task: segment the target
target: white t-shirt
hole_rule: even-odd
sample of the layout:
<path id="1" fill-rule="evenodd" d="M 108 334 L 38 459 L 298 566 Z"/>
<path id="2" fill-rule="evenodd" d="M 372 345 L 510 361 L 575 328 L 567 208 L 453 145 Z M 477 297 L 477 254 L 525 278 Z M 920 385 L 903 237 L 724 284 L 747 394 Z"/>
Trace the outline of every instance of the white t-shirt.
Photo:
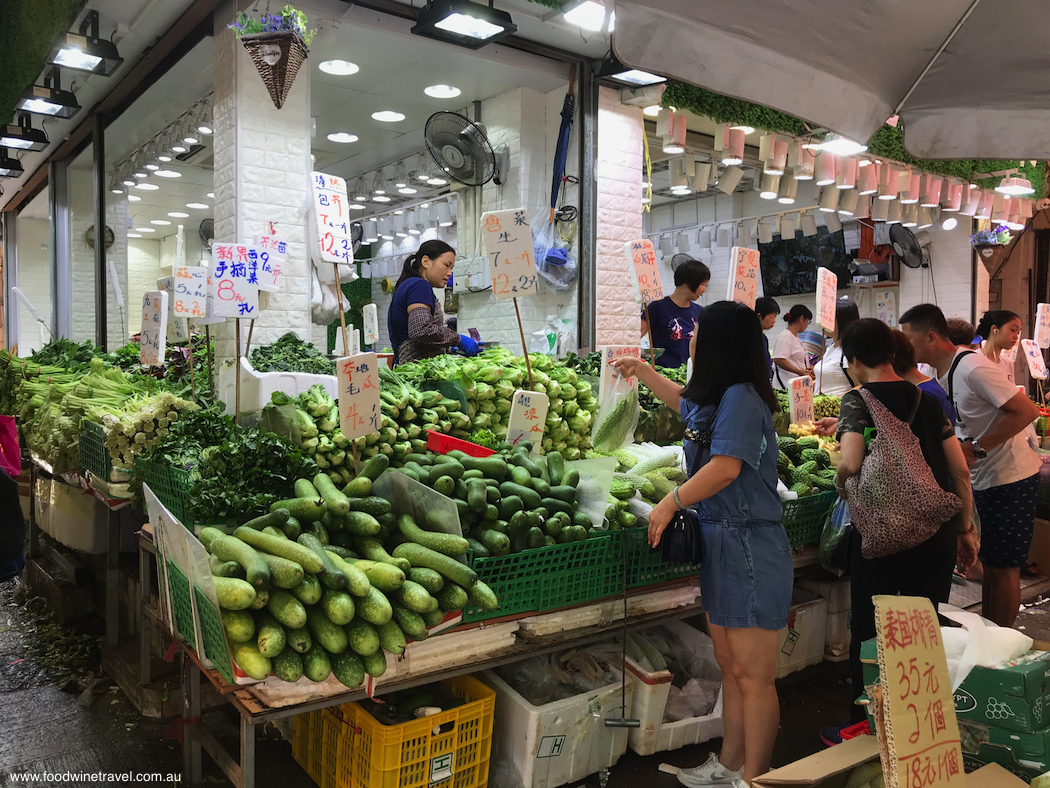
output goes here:
<path id="1" fill-rule="evenodd" d="M 1003 416 L 999 408 L 1017 394 L 1017 388 L 1007 379 L 996 365 L 979 352 L 974 352 L 959 362 L 954 375 L 953 385 L 949 386 L 948 373 L 937 379 L 942 388 L 952 396 L 957 414 L 956 435 L 962 440 L 979 439 Z M 1003 444 L 989 451 L 985 459 L 976 461 L 970 469 L 974 490 L 983 490 L 1020 481 L 1038 473 L 1041 462 L 1028 444 L 1025 432 L 1021 431 Z M 956 358 L 965 350 L 956 351 Z"/>
<path id="2" fill-rule="evenodd" d="M 782 359 L 787 361 L 797 368 L 805 368 L 808 360 L 806 351 L 800 339 L 791 330 L 784 330 L 777 338 L 772 355 L 774 362 L 773 387 L 787 390 L 790 389 L 790 381 L 799 376 L 775 365 L 775 359 Z"/>
<path id="3" fill-rule="evenodd" d="M 815 392 L 840 397 L 852 389 L 855 385 L 848 379 L 844 369 L 848 369 L 848 363 L 844 358 L 841 346 L 837 347 L 833 344 L 826 351 L 821 361 L 814 366 L 815 378 Z"/>

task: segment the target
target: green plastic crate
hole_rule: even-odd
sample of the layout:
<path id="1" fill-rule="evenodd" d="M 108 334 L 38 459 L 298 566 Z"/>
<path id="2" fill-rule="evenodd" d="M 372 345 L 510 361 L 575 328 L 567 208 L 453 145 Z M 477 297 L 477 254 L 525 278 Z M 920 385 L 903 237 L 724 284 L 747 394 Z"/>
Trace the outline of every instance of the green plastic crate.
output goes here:
<path id="1" fill-rule="evenodd" d="M 79 441 L 79 470 L 88 471 L 104 481 L 110 481 L 110 477 L 112 465 L 109 450 L 105 447 L 106 432 L 103 426 L 84 417 L 80 422 Z"/>
<path id="2" fill-rule="evenodd" d="M 211 661 L 222 676 L 231 684 L 235 683 L 235 678 L 227 647 L 220 611 L 214 606 L 200 589 L 195 586 L 193 590 L 202 634 L 204 656 Z"/>
<path id="3" fill-rule="evenodd" d="M 623 589 L 623 568 L 619 534 L 615 531 L 595 534 L 584 540 L 539 549 L 551 552 L 546 555 L 537 587 L 536 610 L 543 612 L 572 606 L 601 599 L 621 593 Z"/>
<path id="4" fill-rule="evenodd" d="M 627 566 L 628 588 L 636 588 L 698 576 L 698 567 L 690 564 L 671 564 L 663 561 L 660 549 L 651 549 L 648 543 L 648 529 L 643 527 L 624 530 L 627 541 Z M 618 531 L 612 531 L 615 548 L 619 552 L 621 538 Z"/>
<path id="5" fill-rule="evenodd" d="M 189 473 L 180 468 L 176 468 L 162 462 L 155 462 L 141 466 L 143 480 L 151 489 L 163 505 L 182 523 L 186 525 L 185 512 L 185 505 L 188 501 L 190 496 L 190 488 Z"/>
<path id="6" fill-rule="evenodd" d="M 796 547 L 812 544 L 819 542 L 822 529 L 830 509 L 839 496 L 835 491 L 825 491 L 817 494 L 783 502 L 782 522 L 785 529 L 791 546 Z"/>
<path id="7" fill-rule="evenodd" d="M 170 594 L 175 627 L 180 635 L 196 650 L 196 645 L 190 587 L 188 578 L 174 562 L 168 559 L 167 563 Z"/>

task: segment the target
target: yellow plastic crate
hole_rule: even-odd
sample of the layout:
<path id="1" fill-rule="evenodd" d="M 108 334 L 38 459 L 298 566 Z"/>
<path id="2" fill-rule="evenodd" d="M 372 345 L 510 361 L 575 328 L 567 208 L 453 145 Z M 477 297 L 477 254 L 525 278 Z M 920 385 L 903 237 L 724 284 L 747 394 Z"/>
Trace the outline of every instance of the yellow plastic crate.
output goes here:
<path id="1" fill-rule="evenodd" d="M 429 717 L 393 726 L 383 725 L 357 703 L 344 704 L 333 710 L 322 712 L 321 731 L 311 730 L 311 737 L 324 743 L 319 784 L 324 788 L 427 788 L 434 784 L 455 788 L 483 788 L 488 784 L 495 692 L 472 676 L 461 676 L 442 683 L 465 701 L 464 705 Z"/>
<path id="2" fill-rule="evenodd" d="M 322 717 L 322 711 L 297 715 L 293 719 L 293 726 L 292 749 L 293 756 L 314 781 L 320 783 L 322 775 L 321 766 L 323 744 L 321 736 L 323 722 Z"/>

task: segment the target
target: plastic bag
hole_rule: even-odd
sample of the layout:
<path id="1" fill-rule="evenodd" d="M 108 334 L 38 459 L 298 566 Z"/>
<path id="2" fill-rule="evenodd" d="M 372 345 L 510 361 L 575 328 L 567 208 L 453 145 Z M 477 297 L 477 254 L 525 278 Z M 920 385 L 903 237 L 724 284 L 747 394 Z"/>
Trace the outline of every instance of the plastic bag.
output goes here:
<path id="1" fill-rule="evenodd" d="M 544 223 L 533 227 L 533 241 L 535 258 L 538 272 L 546 285 L 556 292 L 565 292 L 573 286 L 577 275 L 577 262 L 571 244 L 558 237 L 555 223 Z"/>
<path id="2" fill-rule="evenodd" d="M 966 632 L 963 636 L 958 629 L 941 627 L 948 666 L 948 671 L 953 691 L 958 689 L 972 669 L 978 665 L 990 667 L 1016 659 L 1031 649 L 1034 643 L 1033 639 L 1023 633 L 1008 627 L 1000 627 L 976 614 L 966 612 L 942 602 L 937 609 L 941 615 L 961 625 Z"/>
<path id="3" fill-rule="evenodd" d="M 633 440 L 639 417 L 639 399 L 636 379 L 626 377 L 617 369 L 610 366 L 608 370 L 608 385 L 599 392 L 599 406 L 592 433 L 592 443 L 594 449 L 607 452 L 614 452 Z M 605 426 L 604 422 L 611 416 L 615 418 L 614 423 Z M 621 403 L 626 399 L 626 404 Z"/>
<path id="4" fill-rule="evenodd" d="M 842 543 L 851 526 L 848 504 L 846 500 L 839 498 L 827 516 L 821 535 L 819 546 L 819 556 L 820 562 L 825 569 L 839 576 L 845 574 L 848 570 L 848 559 L 849 555 L 846 549 L 849 545 Z"/>
<path id="5" fill-rule="evenodd" d="M 567 352 L 576 350 L 576 320 L 572 318 L 560 318 L 555 315 L 548 315 L 544 327 L 532 334 L 530 338 L 529 347 L 530 352 L 540 353 L 551 356 L 563 357 Z"/>

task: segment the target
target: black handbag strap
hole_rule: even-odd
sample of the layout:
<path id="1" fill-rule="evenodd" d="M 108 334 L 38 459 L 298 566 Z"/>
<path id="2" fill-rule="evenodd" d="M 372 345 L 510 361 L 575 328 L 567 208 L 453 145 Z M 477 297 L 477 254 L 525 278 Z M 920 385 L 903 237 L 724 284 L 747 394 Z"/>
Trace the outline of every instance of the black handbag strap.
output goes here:
<path id="1" fill-rule="evenodd" d="M 974 350 L 960 352 L 955 358 L 948 373 L 948 392 L 949 398 L 958 419 L 959 410 L 954 397 L 954 375 L 960 363 L 966 356 L 974 354 Z"/>
<path id="2" fill-rule="evenodd" d="M 921 403 L 922 395 L 922 391 L 916 387 L 916 393 L 915 400 L 908 419 L 907 424 L 911 426 L 918 412 Z"/>
<path id="3" fill-rule="evenodd" d="M 844 363 L 845 359 L 844 354 L 840 355 L 839 365 L 840 369 L 843 373 L 849 383 L 851 388 L 857 385 L 849 374 L 846 367 Z"/>

